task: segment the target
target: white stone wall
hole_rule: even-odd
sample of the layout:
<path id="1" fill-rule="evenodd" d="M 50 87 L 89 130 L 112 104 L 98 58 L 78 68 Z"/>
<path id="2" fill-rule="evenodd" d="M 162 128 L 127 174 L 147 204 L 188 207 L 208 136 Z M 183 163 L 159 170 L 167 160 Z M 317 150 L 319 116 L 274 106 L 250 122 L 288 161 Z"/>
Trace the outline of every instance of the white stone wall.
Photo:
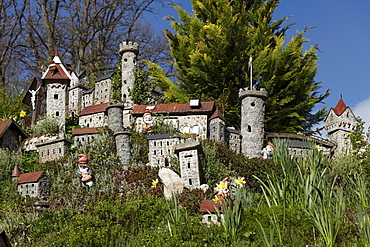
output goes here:
<path id="1" fill-rule="evenodd" d="M 71 116 L 77 116 L 81 110 L 82 104 L 82 95 L 83 89 L 80 87 L 74 87 L 76 88 L 72 88 L 69 92 L 69 98 L 68 111 L 68 115 Z"/>
<path id="2" fill-rule="evenodd" d="M 241 149 L 241 139 L 240 134 L 229 132 L 228 137 L 228 145 L 229 149 L 239 154 Z"/>
<path id="3" fill-rule="evenodd" d="M 38 195 L 39 187 L 38 189 L 39 185 L 37 182 L 33 182 L 35 183 L 29 183 L 19 184 L 18 187 L 18 192 L 19 192 L 21 196 L 25 197 L 27 196 L 32 197 L 36 197 L 40 195 Z"/>
<path id="4" fill-rule="evenodd" d="M 74 146 L 78 146 L 85 143 L 92 142 L 94 140 L 95 136 L 99 134 L 100 133 L 93 133 L 89 134 L 86 134 L 82 135 L 74 136 Z"/>
<path id="5" fill-rule="evenodd" d="M 191 133 L 198 134 L 198 137 L 203 139 L 207 137 L 207 119 L 208 119 L 206 115 L 190 115 L 186 116 L 171 116 L 165 119 L 165 122 L 170 123 L 182 133 Z M 136 130 L 137 132 L 141 132 L 142 125 L 143 123 L 143 118 L 139 116 L 136 120 Z M 153 121 L 155 124 L 155 121 L 156 117 L 152 115 L 153 117 Z"/>
<path id="6" fill-rule="evenodd" d="M 191 188 L 199 187 L 200 185 L 200 179 L 199 164 L 198 153 L 197 149 L 191 149 L 193 150 L 188 150 L 180 151 L 179 153 L 179 157 L 181 176 L 182 179 L 184 184 L 184 187 Z"/>
<path id="7" fill-rule="evenodd" d="M 180 139 L 176 138 L 169 138 L 167 139 L 149 140 L 149 159 L 150 165 L 154 166 L 165 167 L 170 167 L 171 157 L 175 155 L 174 154 L 174 145 L 178 144 Z"/>
<path id="8" fill-rule="evenodd" d="M 179 131 L 182 133 L 191 133 L 198 134 L 199 138 L 203 139 L 207 138 L 208 117 L 205 115 L 188 115 L 186 116 L 180 116 L 178 117 L 179 125 Z"/>
<path id="9" fill-rule="evenodd" d="M 82 108 L 93 105 L 94 101 L 94 92 L 90 92 L 92 93 L 84 94 L 82 97 Z"/>
<path id="10" fill-rule="evenodd" d="M 47 115 L 50 116 L 56 117 L 64 128 L 65 125 L 66 111 L 66 85 L 61 83 L 50 83 L 48 84 L 47 85 Z"/>
<path id="11" fill-rule="evenodd" d="M 94 104 L 99 104 L 103 103 L 110 102 L 112 98 L 112 81 L 109 77 L 108 79 L 103 80 L 95 83 L 95 87 L 94 94 L 95 95 Z"/>
<path id="12" fill-rule="evenodd" d="M 89 127 L 87 128 L 96 127 L 103 127 L 107 125 L 107 117 L 104 112 L 99 112 L 101 113 L 97 113 L 88 115 L 80 116 L 79 119 L 79 125 L 82 127 Z"/>
<path id="13" fill-rule="evenodd" d="M 40 161 L 40 162 L 44 162 L 54 160 L 61 158 L 67 154 L 68 152 L 69 145 L 66 141 L 62 139 L 63 140 L 54 141 L 45 143 L 41 143 L 36 145 L 38 150 Z"/>

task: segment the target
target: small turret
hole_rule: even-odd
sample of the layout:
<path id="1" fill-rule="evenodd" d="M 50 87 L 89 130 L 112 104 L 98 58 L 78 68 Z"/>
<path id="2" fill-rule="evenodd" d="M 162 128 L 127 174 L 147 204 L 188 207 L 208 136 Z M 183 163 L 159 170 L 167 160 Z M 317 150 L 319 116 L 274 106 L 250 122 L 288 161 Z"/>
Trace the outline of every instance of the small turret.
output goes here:
<path id="1" fill-rule="evenodd" d="M 13 183 L 17 183 L 17 181 L 20 175 L 20 171 L 18 166 L 16 165 L 15 165 L 13 170 L 12 177 L 12 181 Z"/>

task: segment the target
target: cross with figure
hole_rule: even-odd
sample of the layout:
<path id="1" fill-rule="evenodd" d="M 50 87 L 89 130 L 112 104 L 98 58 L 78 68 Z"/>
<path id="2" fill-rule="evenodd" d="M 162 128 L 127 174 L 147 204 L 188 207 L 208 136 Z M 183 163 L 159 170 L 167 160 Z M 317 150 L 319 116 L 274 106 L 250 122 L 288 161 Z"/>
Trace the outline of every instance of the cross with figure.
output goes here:
<path id="1" fill-rule="evenodd" d="M 36 96 L 37 92 L 40 90 L 41 86 L 42 85 L 40 85 L 37 90 L 29 90 L 29 91 L 31 94 L 31 100 L 32 106 L 32 110 L 35 111 L 36 107 L 35 108 Z"/>

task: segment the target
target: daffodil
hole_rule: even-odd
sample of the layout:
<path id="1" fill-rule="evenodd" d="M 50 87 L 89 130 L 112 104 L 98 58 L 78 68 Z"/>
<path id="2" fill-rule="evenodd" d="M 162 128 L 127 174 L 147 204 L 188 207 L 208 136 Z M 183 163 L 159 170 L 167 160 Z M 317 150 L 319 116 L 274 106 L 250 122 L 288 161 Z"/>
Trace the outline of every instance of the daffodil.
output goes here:
<path id="1" fill-rule="evenodd" d="M 361 142 L 360 141 L 356 141 L 357 144 Z"/>
<path id="2" fill-rule="evenodd" d="M 350 132 L 349 135 L 352 135 L 354 133 Z"/>
<path id="3" fill-rule="evenodd" d="M 220 201 L 220 198 L 216 196 L 215 197 L 213 200 L 216 204 L 217 203 Z"/>
<path id="4" fill-rule="evenodd" d="M 26 112 L 22 110 L 20 113 L 20 117 L 23 118 L 26 116 Z"/>
<path id="5" fill-rule="evenodd" d="M 156 188 L 156 187 L 158 183 L 158 179 L 152 181 L 152 186 L 150 187 L 155 188 Z"/>
<path id="6" fill-rule="evenodd" d="M 243 177 L 238 177 L 240 178 L 236 179 L 236 184 L 241 187 L 246 183 L 245 178 Z"/>
<path id="7" fill-rule="evenodd" d="M 316 147 L 318 151 L 321 151 L 322 149 L 323 148 L 319 145 L 316 146 Z"/>

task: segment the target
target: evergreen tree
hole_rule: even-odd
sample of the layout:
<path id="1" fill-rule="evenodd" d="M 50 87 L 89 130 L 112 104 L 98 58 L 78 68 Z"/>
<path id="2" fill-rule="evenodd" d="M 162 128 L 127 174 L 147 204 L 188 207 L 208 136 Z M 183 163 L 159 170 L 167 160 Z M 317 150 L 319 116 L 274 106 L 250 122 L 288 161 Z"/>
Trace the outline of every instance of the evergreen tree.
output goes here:
<path id="1" fill-rule="evenodd" d="M 312 113 L 313 108 L 328 96 L 328 91 L 321 95 L 319 91 L 321 82 L 315 82 L 314 77 L 317 72 L 317 60 L 316 47 L 310 47 L 308 51 L 303 52 L 303 44 L 308 41 L 303 36 L 306 30 L 300 32 L 286 44 L 285 39 L 285 33 L 289 26 L 281 26 L 287 18 L 273 21 L 273 13 L 280 0 L 238 0 L 234 1 L 218 0 L 191 0 L 194 14 L 190 14 L 175 5 L 180 21 L 172 20 L 171 25 L 175 32 L 167 31 L 166 34 L 169 40 L 171 54 L 174 59 L 174 64 L 178 71 L 179 85 L 190 98 L 199 98 L 203 100 L 215 100 L 228 119 L 229 124 L 238 125 L 240 118 L 240 106 L 238 102 L 238 90 L 249 86 L 250 74 L 248 67 L 249 56 L 253 55 L 253 85 L 266 88 L 269 94 L 266 104 L 266 131 L 309 131 L 312 126 L 322 120 L 325 114 L 325 109 Z"/>

